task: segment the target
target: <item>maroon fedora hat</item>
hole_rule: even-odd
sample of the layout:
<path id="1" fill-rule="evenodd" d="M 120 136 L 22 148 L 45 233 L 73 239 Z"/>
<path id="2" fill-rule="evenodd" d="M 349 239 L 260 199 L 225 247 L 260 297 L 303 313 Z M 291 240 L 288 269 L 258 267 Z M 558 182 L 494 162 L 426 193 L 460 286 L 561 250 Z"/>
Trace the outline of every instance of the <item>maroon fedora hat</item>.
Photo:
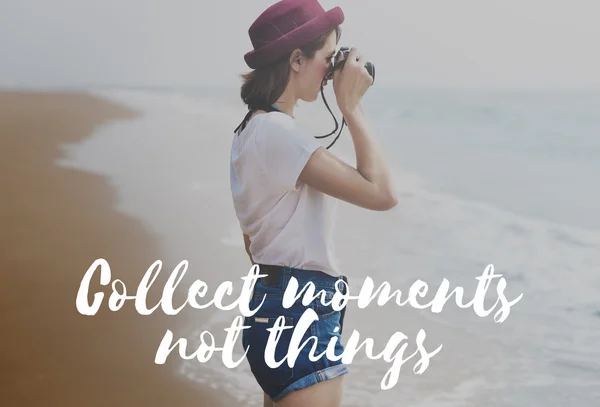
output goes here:
<path id="1" fill-rule="evenodd" d="M 282 0 L 268 7 L 254 22 L 249 29 L 249 35 L 254 49 L 244 55 L 244 59 L 250 68 L 255 69 L 270 63 L 317 38 L 321 35 L 341 24 L 344 20 L 343 10 L 338 6 L 326 12 L 317 0 Z"/>

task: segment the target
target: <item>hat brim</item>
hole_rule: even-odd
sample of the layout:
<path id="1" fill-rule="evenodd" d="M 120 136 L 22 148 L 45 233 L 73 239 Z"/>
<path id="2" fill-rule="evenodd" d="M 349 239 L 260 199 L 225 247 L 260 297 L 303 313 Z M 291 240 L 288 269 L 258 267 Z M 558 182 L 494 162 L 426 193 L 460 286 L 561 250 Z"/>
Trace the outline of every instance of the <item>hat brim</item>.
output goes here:
<path id="1" fill-rule="evenodd" d="M 343 23 L 344 19 L 344 13 L 340 7 L 335 7 L 316 17 L 306 23 L 274 41 L 256 50 L 252 50 L 243 56 L 247 64 L 251 69 L 255 69 L 273 62 L 286 54 L 303 45 L 317 38 L 329 30 Z"/>

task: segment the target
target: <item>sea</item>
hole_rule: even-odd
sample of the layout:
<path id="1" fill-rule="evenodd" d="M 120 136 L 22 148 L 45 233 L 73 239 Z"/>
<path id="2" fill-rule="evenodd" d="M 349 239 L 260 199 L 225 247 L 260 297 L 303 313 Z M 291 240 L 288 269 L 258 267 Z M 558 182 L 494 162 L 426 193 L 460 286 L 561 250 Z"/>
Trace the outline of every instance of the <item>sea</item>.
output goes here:
<path id="1" fill-rule="evenodd" d="M 370 126 L 392 170 L 400 201 L 391 211 L 373 212 L 341 202 L 337 208 L 335 252 L 344 274 L 348 275 L 351 293 L 357 294 L 367 279 L 400 290 L 404 300 L 418 279 L 429 287 L 421 303 L 431 300 L 444 280 L 453 289 L 462 287 L 465 304 L 475 298 L 482 274 L 491 268 L 496 275 L 484 295 L 486 312 L 457 305 L 453 298 L 439 312 L 391 302 L 360 307 L 354 302 L 348 303 L 342 342 L 353 336 L 372 341 L 371 358 L 364 347 L 358 350 L 345 377 L 343 406 L 494 407 L 600 407 L 600 92 L 559 90 L 489 90 L 392 88 L 375 85 L 364 97 L 363 104 Z M 85 142 L 67 146 L 61 164 L 105 175 L 119 192 L 117 209 L 140 219 L 160 238 L 168 256 L 190 260 L 190 273 L 215 285 L 230 279 L 239 287 L 250 266 L 232 205 L 229 189 L 229 153 L 234 130 L 246 112 L 236 89 L 214 87 L 144 88 L 111 87 L 90 89 L 91 93 L 143 111 L 138 119 L 105 123 Z M 232 369 L 225 366 L 218 352 L 206 362 L 182 359 L 176 374 L 201 386 L 234 396 L 241 406 L 262 406 L 262 393 L 245 362 Z M 189 354 L 211 333 L 220 347 L 237 311 L 199 311 L 180 332 L 188 340 Z M 336 126 L 321 97 L 313 103 L 300 102 L 294 116 L 316 136 L 330 133 Z M 346 127 L 330 151 L 354 166 L 355 157 L 350 133 Z M 417 373 L 417 337 L 426 334 L 423 345 L 430 353 L 441 346 L 424 371 Z M 497 322 L 499 290 L 511 301 L 520 297 L 505 320 Z M 384 390 L 386 373 L 404 359 L 394 385 Z M 341 120 L 331 88 L 323 92 L 339 124 Z M 240 338 L 234 349 L 234 359 L 243 358 Z M 405 339 L 383 353 L 391 338 Z"/>

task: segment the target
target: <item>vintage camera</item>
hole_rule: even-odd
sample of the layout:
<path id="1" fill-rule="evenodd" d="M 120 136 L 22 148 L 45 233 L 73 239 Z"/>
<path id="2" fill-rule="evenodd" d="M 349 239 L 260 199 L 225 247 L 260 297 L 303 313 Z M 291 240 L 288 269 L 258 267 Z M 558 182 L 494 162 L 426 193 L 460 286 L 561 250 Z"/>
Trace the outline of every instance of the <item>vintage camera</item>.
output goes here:
<path id="1" fill-rule="evenodd" d="M 350 47 L 341 47 L 337 54 L 335 55 L 334 60 L 327 74 L 325 80 L 329 80 L 333 79 L 333 74 L 335 70 L 342 69 L 347 59 L 350 52 Z M 365 63 L 365 67 L 373 79 L 373 83 L 375 80 L 375 66 L 370 62 Z M 342 52 L 344 53 L 344 59 L 338 62 L 336 62 Z"/>

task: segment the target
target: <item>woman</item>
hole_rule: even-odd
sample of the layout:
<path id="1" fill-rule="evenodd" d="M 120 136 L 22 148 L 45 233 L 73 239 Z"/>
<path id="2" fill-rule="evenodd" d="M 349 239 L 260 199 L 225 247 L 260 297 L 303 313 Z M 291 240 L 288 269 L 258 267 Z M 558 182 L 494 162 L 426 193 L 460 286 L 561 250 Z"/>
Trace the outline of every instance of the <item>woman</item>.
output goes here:
<path id="1" fill-rule="evenodd" d="M 332 236 L 335 207 L 339 199 L 367 209 L 382 211 L 393 208 L 397 201 L 389 171 L 379 146 L 369 130 L 360 102 L 373 80 L 365 67 L 366 59 L 353 47 L 342 70 L 334 71 L 333 83 L 337 104 L 347 124 L 356 151 L 357 169 L 333 156 L 293 118 L 294 108 L 298 100 L 315 101 L 326 78 L 340 35 L 344 14 L 339 7 L 325 11 L 317 0 L 283 0 L 266 9 L 250 27 L 249 33 L 254 49 L 245 55 L 245 61 L 253 71 L 245 75 L 240 97 L 250 110 L 234 134 L 231 152 L 231 188 L 235 210 L 243 233 L 247 252 L 253 264 L 258 264 L 264 277 L 258 280 L 251 303 L 251 310 L 263 302 L 255 316 L 246 318 L 242 341 L 251 370 L 264 392 L 264 405 L 285 407 L 308 406 L 339 406 L 342 398 L 342 378 L 349 370 L 341 361 L 323 357 L 316 361 L 309 359 L 309 352 L 315 355 L 323 354 L 332 339 L 336 339 L 335 355 L 340 355 L 344 349 L 339 340 L 343 325 L 344 310 L 336 311 L 328 303 L 337 289 L 344 293 L 346 278 L 339 270 L 333 254 Z M 286 326 L 295 326 L 308 307 L 319 317 L 304 334 L 301 343 L 313 336 L 302 349 L 292 368 L 285 362 L 276 368 L 269 367 L 264 359 L 270 329 L 279 315 L 284 315 Z M 283 308 L 281 301 L 286 287 L 293 276 L 301 289 L 309 282 L 326 293 L 324 302 L 318 297 L 307 306 L 299 301 L 289 308 Z M 293 329 L 284 329 L 276 345 L 275 362 L 286 357 Z"/>

